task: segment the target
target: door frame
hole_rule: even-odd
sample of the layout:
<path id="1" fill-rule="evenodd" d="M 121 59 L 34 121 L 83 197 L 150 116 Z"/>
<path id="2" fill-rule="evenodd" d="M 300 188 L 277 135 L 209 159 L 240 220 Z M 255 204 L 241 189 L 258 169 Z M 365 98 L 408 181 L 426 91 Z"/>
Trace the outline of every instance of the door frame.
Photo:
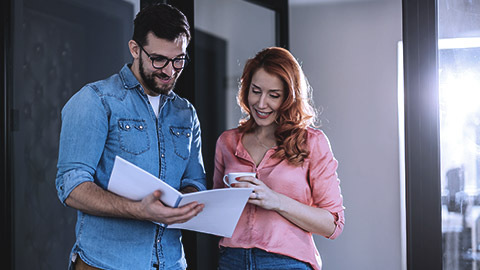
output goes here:
<path id="1" fill-rule="evenodd" d="M 1 71 L 2 103 L 1 115 L 2 157 L 2 164 L 0 180 L 1 185 L 0 190 L 1 204 L 1 227 L 0 231 L 2 240 L 1 243 L 1 252 L 6 259 L 4 262 L 6 269 L 11 269 L 13 265 L 13 244 L 12 240 L 13 230 L 12 221 L 11 172 L 10 151 L 11 147 L 10 142 L 9 128 L 11 124 L 10 117 L 11 100 L 10 91 L 12 85 L 13 47 L 13 16 L 12 16 L 14 1 L 12 0 L 1 1 L 2 23 L 1 40 L 2 38 L 1 49 Z"/>
<path id="2" fill-rule="evenodd" d="M 441 199 L 440 164 L 439 125 L 438 58 L 437 0 L 403 0 L 403 12 L 402 16 L 403 32 L 404 78 L 405 146 L 406 219 L 407 247 L 407 269 L 411 270 L 434 269 L 442 269 Z"/>
<path id="3" fill-rule="evenodd" d="M 275 42 L 277 46 L 289 49 L 288 6 L 288 0 L 242 0 L 271 10 L 275 12 Z M 143 7 L 146 5 L 154 3 L 167 3 L 177 8 L 183 12 L 187 18 L 190 25 L 190 30 L 192 38 L 187 50 L 193 61 L 195 61 L 195 39 L 194 0 L 140 0 L 140 6 Z M 209 246 L 209 237 L 205 238 L 197 237 L 197 233 L 188 231 L 183 231 L 183 242 L 187 261 L 189 262 L 188 270 L 206 269 L 204 265 L 199 265 L 199 260 L 197 259 L 199 255 L 198 250 L 203 247 Z M 186 98 L 194 105 L 196 105 L 195 94 L 195 70 L 194 65 L 189 65 L 183 72 L 177 83 L 176 87 L 180 96 Z"/>
<path id="4" fill-rule="evenodd" d="M 288 0 L 243 0 L 257 5 L 258 5 L 271 10 L 275 12 L 275 30 L 276 46 L 282 47 L 289 50 L 289 17 Z"/>

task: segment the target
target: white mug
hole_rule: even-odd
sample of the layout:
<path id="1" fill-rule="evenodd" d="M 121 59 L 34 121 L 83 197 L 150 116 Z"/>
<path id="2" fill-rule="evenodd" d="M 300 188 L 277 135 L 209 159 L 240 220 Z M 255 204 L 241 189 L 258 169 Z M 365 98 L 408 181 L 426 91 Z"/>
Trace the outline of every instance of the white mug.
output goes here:
<path id="1" fill-rule="evenodd" d="M 231 187 L 231 184 L 236 183 L 238 183 L 239 182 L 235 179 L 238 177 L 246 176 L 250 176 L 255 177 L 257 173 L 253 172 L 233 172 L 226 174 L 223 178 L 223 182 L 229 187 Z"/>

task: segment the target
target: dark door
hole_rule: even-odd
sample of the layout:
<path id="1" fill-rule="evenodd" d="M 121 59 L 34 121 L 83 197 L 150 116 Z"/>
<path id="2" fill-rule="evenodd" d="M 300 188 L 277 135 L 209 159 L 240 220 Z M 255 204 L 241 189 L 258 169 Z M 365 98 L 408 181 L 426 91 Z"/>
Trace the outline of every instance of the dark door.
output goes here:
<path id="1" fill-rule="evenodd" d="M 141 0 L 142 6 L 152 3 L 159 2 L 171 4 L 179 9 L 187 16 L 192 32 L 192 39 L 187 50 L 193 61 L 183 72 L 174 90 L 181 96 L 186 98 L 195 105 L 202 129 L 202 149 L 207 178 L 207 187 L 211 188 L 212 184 L 215 144 L 218 137 L 224 130 L 235 127 L 241 115 L 240 110 L 236 104 L 236 92 L 243 65 L 248 58 L 261 49 L 268 46 L 280 46 L 288 49 L 288 0 Z M 216 269 L 218 253 L 218 238 L 214 236 L 187 231 L 183 231 L 183 242 L 189 270 L 203 269 L 207 270 Z"/>
<path id="2" fill-rule="evenodd" d="M 236 93 L 238 89 L 238 84 L 245 61 L 263 48 L 270 46 L 280 46 L 288 49 L 288 1 L 255 1 L 233 0 L 194 0 L 194 26 L 195 30 L 193 38 L 194 46 L 194 103 L 197 110 L 202 130 L 202 148 L 207 178 L 208 188 L 212 188 L 215 146 L 217 138 L 223 131 L 237 126 L 241 113 L 236 101 Z M 197 233 L 186 232 L 184 241 L 187 254 L 187 261 L 190 269 L 200 269 L 208 270 L 217 268 L 218 254 L 218 237 Z"/>

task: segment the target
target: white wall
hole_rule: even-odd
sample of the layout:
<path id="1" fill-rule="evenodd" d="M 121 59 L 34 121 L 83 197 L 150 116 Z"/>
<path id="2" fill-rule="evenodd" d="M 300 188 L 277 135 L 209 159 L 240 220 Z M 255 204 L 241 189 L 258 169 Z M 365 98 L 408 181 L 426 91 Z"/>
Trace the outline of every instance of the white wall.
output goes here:
<path id="1" fill-rule="evenodd" d="M 290 44 L 292 53 L 303 63 L 304 70 L 314 90 L 313 94 L 316 106 L 324 109 L 321 117 L 323 124 L 322 128 L 330 139 L 334 153 L 339 162 L 339 173 L 346 211 L 346 224 L 343 234 L 334 241 L 314 236 L 324 263 L 324 269 L 329 270 L 355 269 L 360 270 L 400 270 L 404 262 L 402 258 L 401 209 L 397 101 L 397 43 L 401 38 L 401 0 L 386 0 L 345 3 L 290 6 Z"/>
<path id="2" fill-rule="evenodd" d="M 227 41 L 227 57 L 226 61 L 227 67 L 226 90 L 226 125 L 227 129 L 233 128 L 238 126 L 238 122 L 241 117 L 241 111 L 236 101 L 239 81 L 242 74 L 244 65 L 246 60 L 254 56 L 260 49 L 275 45 L 275 12 L 242 0 L 195 0 L 195 27 L 210 34 L 223 39 Z"/>

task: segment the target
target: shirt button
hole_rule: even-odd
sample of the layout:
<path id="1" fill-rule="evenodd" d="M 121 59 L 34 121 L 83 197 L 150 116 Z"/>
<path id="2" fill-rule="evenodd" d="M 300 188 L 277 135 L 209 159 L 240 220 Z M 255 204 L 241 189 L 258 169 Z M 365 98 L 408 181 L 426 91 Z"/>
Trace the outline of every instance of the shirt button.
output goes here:
<path id="1" fill-rule="evenodd" d="M 157 240 L 157 243 L 160 243 L 160 240 Z"/>
<path id="2" fill-rule="evenodd" d="M 166 156 L 163 154 L 161 154 L 161 157 L 164 158 Z"/>
<path id="3" fill-rule="evenodd" d="M 190 137 L 190 133 L 187 133 L 186 136 L 189 137 Z"/>
<path id="4" fill-rule="evenodd" d="M 181 134 L 179 133 L 178 131 L 176 134 L 177 136 Z"/>
<path id="5" fill-rule="evenodd" d="M 130 126 L 128 125 L 125 126 L 126 129 L 130 129 Z"/>
<path id="6" fill-rule="evenodd" d="M 142 124 L 141 126 L 140 124 L 139 129 L 142 130 L 143 128 Z"/>

